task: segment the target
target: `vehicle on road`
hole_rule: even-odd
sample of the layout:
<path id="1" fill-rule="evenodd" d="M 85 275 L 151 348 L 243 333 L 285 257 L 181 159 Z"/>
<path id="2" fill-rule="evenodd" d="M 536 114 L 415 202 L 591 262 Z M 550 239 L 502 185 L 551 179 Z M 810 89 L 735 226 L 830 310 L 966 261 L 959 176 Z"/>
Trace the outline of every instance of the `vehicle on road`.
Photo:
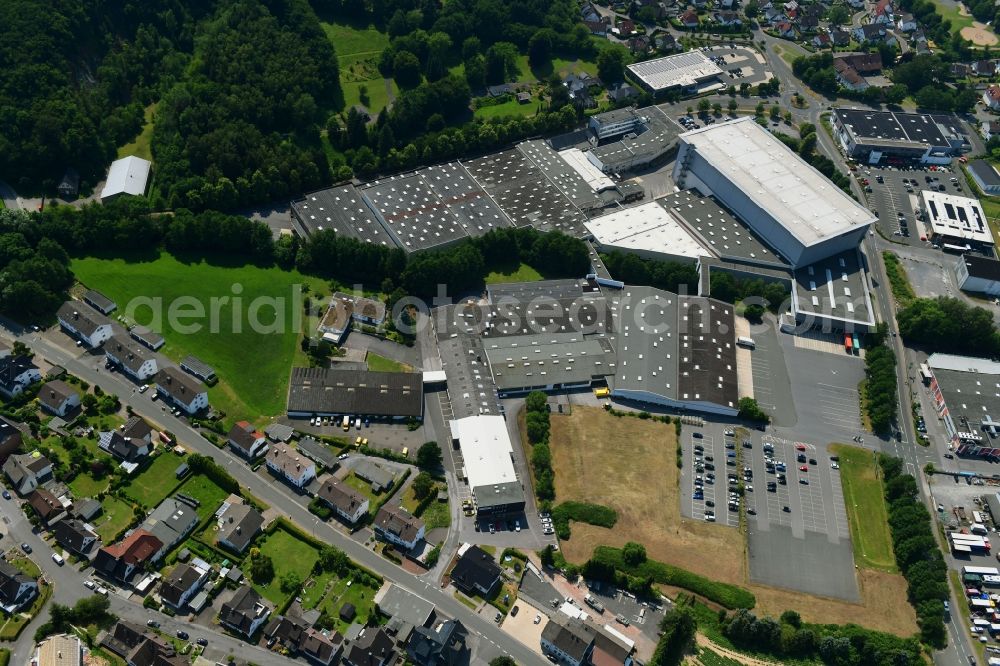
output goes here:
<path id="1" fill-rule="evenodd" d="M 65 564 L 65 560 L 61 554 L 57 553 L 53 553 L 51 558 L 57 565 L 62 566 Z"/>
<path id="2" fill-rule="evenodd" d="M 787 506 L 783 506 L 783 512 L 789 513 L 791 512 L 790 508 L 786 505 Z"/>
<path id="3" fill-rule="evenodd" d="M 515 606 L 511 609 L 510 613 L 511 617 L 515 617 L 518 614 L 519 610 L 519 606 Z"/>
<path id="4" fill-rule="evenodd" d="M 533 621 L 534 624 L 538 624 L 541 622 L 541 618 L 540 614 L 536 614 L 536 615 Z"/>
<path id="5" fill-rule="evenodd" d="M 182 640 L 188 640 L 190 635 L 186 632 L 182 630 L 177 630 L 176 634 L 177 638 L 181 639 Z"/>
<path id="6" fill-rule="evenodd" d="M 30 545 L 26 543 L 19 544 L 21 549 L 24 553 L 28 554 L 32 553 L 32 549 Z"/>
<path id="7" fill-rule="evenodd" d="M 204 647 L 208 645 L 208 640 L 205 638 L 198 638 L 196 641 L 197 644 Z"/>
<path id="8" fill-rule="evenodd" d="M 502 618 L 502 614 L 498 611 L 495 615 L 494 621 L 498 624 L 501 622 Z"/>
<path id="9" fill-rule="evenodd" d="M 158 628 L 160 627 L 160 623 L 155 620 L 151 619 L 146 622 L 148 627 L 154 628 Z"/>
<path id="10" fill-rule="evenodd" d="M 795 443 L 795 449 L 799 451 L 803 451 L 807 450 L 805 445 L 801 443 L 797 443 L 796 445 Z"/>
<path id="11" fill-rule="evenodd" d="M 338 460 L 345 460 L 350 457 L 348 453 L 343 453 L 338 456 Z"/>
<path id="12" fill-rule="evenodd" d="M 88 589 L 93 590 L 96 588 L 96 584 L 91 580 L 88 580 L 84 581 L 84 586 Z"/>
<path id="13" fill-rule="evenodd" d="M 3 490 L 2 495 L 5 500 L 10 500 L 12 497 L 8 490 Z"/>
<path id="14" fill-rule="evenodd" d="M 799 467 L 799 471 L 806 472 L 808 471 L 808 467 L 807 465 L 803 465 Z"/>

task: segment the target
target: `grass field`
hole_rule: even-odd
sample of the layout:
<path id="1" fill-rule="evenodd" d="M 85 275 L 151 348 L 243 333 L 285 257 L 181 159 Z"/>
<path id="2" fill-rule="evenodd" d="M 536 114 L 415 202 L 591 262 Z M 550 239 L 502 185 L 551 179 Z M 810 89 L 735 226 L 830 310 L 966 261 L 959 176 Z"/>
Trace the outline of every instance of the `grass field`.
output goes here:
<path id="1" fill-rule="evenodd" d="M 334 618 L 336 624 L 335 629 L 341 632 L 345 632 L 349 624 L 339 619 L 339 610 L 346 603 L 353 604 L 356 610 L 357 616 L 362 622 L 371 615 L 374 609 L 374 598 L 376 590 L 353 581 L 350 576 L 339 580 L 331 574 L 325 573 L 315 579 L 315 585 L 307 590 L 302 596 L 304 608 L 308 609 L 317 608 L 326 610 L 330 617 Z"/>
<path id="2" fill-rule="evenodd" d="M 650 557 L 723 582 L 739 585 L 751 591 L 758 601 L 754 613 L 778 616 L 785 610 L 794 609 L 807 621 L 840 624 L 855 623 L 903 636 L 910 636 L 917 630 L 914 612 L 906 599 L 906 581 L 899 575 L 865 568 L 857 571 L 862 604 L 855 604 L 749 583 L 744 536 L 735 529 L 681 518 L 679 513 L 678 472 L 675 462 L 676 437 L 673 426 L 627 417 L 617 418 L 598 408 L 574 406 L 572 416 L 552 415 L 550 444 L 555 472 L 557 503 L 573 499 L 607 505 L 618 512 L 618 521 L 612 530 L 574 522 L 571 539 L 559 544 L 568 561 L 580 564 L 590 557 L 594 546 L 602 544 L 620 547 L 627 541 L 643 542 Z"/>
<path id="3" fill-rule="evenodd" d="M 229 494 L 207 477 L 202 475 L 190 476 L 178 491 L 193 498 L 200 502 L 197 512 L 199 519 L 203 520 L 214 513 Z"/>
<path id="4" fill-rule="evenodd" d="M 120 147 L 117 153 L 118 158 L 134 155 L 147 160 L 152 160 L 151 147 L 151 140 L 154 126 L 153 117 L 157 104 L 154 103 L 146 107 L 144 111 L 144 125 L 139 135 L 131 142 Z"/>
<path id="5" fill-rule="evenodd" d="M 883 258 L 886 270 L 887 276 L 889 280 L 892 292 L 897 302 L 901 305 L 905 305 L 916 297 L 915 293 L 907 277 L 905 269 L 898 257 L 892 251 L 883 251 Z"/>
<path id="6" fill-rule="evenodd" d="M 538 108 L 538 101 L 534 97 L 530 103 L 522 104 L 515 99 L 500 104 L 489 106 L 485 106 L 478 108 L 474 111 L 474 117 L 478 119 L 486 120 L 494 118 L 517 116 L 531 117 L 537 114 Z"/>
<path id="7" fill-rule="evenodd" d="M 366 357 L 366 361 L 370 371 L 387 372 L 408 372 L 412 370 L 411 366 L 379 355 L 368 351 Z"/>
<path id="8" fill-rule="evenodd" d="M 160 328 L 167 342 L 161 353 L 176 361 L 192 353 L 216 369 L 220 382 L 209 390 L 210 405 L 227 413 L 227 422 L 245 418 L 262 423 L 284 410 L 290 366 L 297 344 L 300 307 L 296 294 L 297 285 L 309 284 L 313 292 L 327 292 L 326 286 L 321 280 L 273 267 L 214 265 L 201 260 L 186 262 L 164 253 L 152 261 L 89 258 L 73 260 L 71 269 L 81 282 L 106 294 L 118 302 L 121 312 L 143 324 L 151 324 L 153 307 L 138 305 L 131 314 L 128 305 L 133 298 L 160 299 L 161 322 L 152 322 L 152 328 Z M 213 313 L 213 297 L 223 303 L 214 309 L 218 315 L 214 327 L 207 316 L 202 319 L 180 318 L 176 326 L 171 325 L 170 307 L 191 311 L 190 307 L 179 308 L 183 299 L 201 307 L 207 315 Z M 262 307 L 258 315 L 259 322 L 275 331 L 253 332 L 249 315 L 252 303 L 258 297 L 273 300 L 280 311 L 278 318 L 271 306 Z M 234 289 L 242 291 L 235 326 L 233 301 L 222 302 L 223 297 L 232 297 Z M 187 334 L 184 327 L 194 323 L 201 324 L 198 330 Z"/>
<path id="9" fill-rule="evenodd" d="M 266 585 L 253 585 L 258 592 L 267 599 L 277 604 L 281 603 L 289 596 L 280 589 L 282 577 L 291 572 L 304 577 L 308 575 L 318 558 L 318 551 L 312 546 L 282 529 L 277 529 L 258 543 L 261 552 L 271 558 L 275 575 L 271 582 Z"/>
<path id="10" fill-rule="evenodd" d="M 321 26 L 337 53 L 346 108 L 362 103 L 360 89 L 363 84 L 367 89 L 368 101 L 365 105 L 373 116 L 381 112 L 389 102 L 384 80 L 375 65 L 380 54 L 389 44 L 389 36 L 372 25 L 364 26 L 339 23 L 321 22 Z M 393 80 L 390 84 L 394 94 L 398 94 L 398 88 Z"/>
<path id="11" fill-rule="evenodd" d="M 838 455 L 845 503 L 849 520 L 855 561 L 858 566 L 895 573 L 896 567 L 881 480 L 876 475 L 876 466 L 872 452 L 858 447 L 838 444 L 831 446 L 831 450 Z"/>
<path id="12" fill-rule="evenodd" d="M 96 481 L 89 473 L 80 473 L 68 484 L 75 498 L 92 498 L 107 488 L 108 484 L 108 477 Z"/>
<path id="13" fill-rule="evenodd" d="M 951 22 L 951 30 L 952 34 L 957 34 L 965 27 L 971 27 L 975 19 L 970 16 L 963 16 L 959 10 L 958 3 L 950 1 L 946 2 L 935 0 L 934 3 L 939 14 L 944 18 Z"/>
<path id="14" fill-rule="evenodd" d="M 508 271 L 495 271 L 488 274 L 485 279 L 485 283 L 489 284 L 511 282 L 526 282 L 543 280 L 543 276 L 537 271 L 527 264 L 521 263 L 517 267 L 513 267 Z"/>
<path id="15" fill-rule="evenodd" d="M 152 508 L 159 504 L 179 482 L 175 474 L 176 469 L 183 463 L 183 458 L 169 451 L 164 451 L 155 457 L 150 466 L 133 478 L 125 488 L 126 494 L 144 506 Z"/>
<path id="16" fill-rule="evenodd" d="M 550 64 L 532 70 L 526 54 L 521 54 L 517 59 L 518 70 L 517 82 L 544 81 L 554 73 L 563 78 L 570 73 L 585 72 L 592 76 L 597 76 L 597 66 L 596 61 L 583 60 L 579 59 L 571 60 L 560 58 L 553 58 Z"/>
<path id="17" fill-rule="evenodd" d="M 92 523 L 97 533 L 105 544 L 110 543 L 114 537 L 131 523 L 133 516 L 132 507 L 120 499 L 107 495 L 101 503 L 103 511 Z"/>
<path id="18" fill-rule="evenodd" d="M 352 472 L 345 477 L 344 480 L 347 484 L 356 490 L 369 500 L 370 506 L 370 511 L 374 511 L 379 496 L 376 496 L 372 491 L 369 483 L 359 478 Z"/>

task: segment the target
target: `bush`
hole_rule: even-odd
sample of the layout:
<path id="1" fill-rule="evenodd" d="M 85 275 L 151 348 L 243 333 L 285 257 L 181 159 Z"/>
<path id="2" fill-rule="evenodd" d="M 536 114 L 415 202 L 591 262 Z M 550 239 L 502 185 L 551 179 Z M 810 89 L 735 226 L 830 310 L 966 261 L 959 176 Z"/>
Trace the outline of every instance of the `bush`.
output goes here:
<path id="1" fill-rule="evenodd" d="M 315 497 L 310 502 L 307 509 L 322 520 L 328 520 L 333 514 L 333 510 L 324 502 L 317 497 Z"/>
<path id="2" fill-rule="evenodd" d="M 756 601 L 754 595 L 749 591 L 737 586 L 712 580 L 672 565 L 648 559 L 635 566 L 630 565 L 624 560 L 623 550 L 607 546 L 599 546 L 594 549 L 591 559 L 584 565 L 582 573 L 587 578 L 616 582 L 618 572 L 638 578 L 647 578 L 656 583 L 678 587 L 688 590 L 729 609 L 746 608 L 754 608 Z"/>
<path id="3" fill-rule="evenodd" d="M 754 398 L 745 397 L 740 399 L 738 405 L 740 418 L 752 421 L 766 423 L 770 422 L 770 418 L 762 409 Z"/>
<path id="4" fill-rule="evenodd" d="M 569 539 L 571 534 L 570 525 L 571 520 L 601 527 L 612 528 L 617 521 L 617 514 L 614 509 L 602 505 L 573 501 L 568 501 L 555 506 L 552 510 L 552 520 L 557 536 L 561 539 Z"/>
<path id="5" fill-rule="evenodd" d="M 888 431 L 892 423 L 896 419 L 898 407 L 897 391 L 896 359 L 893 350 L 885 344 L 887 326 L 883 323 L 878 325 L 875 332 L 869 335 L 866 340 L 868 346 L 865 361 L 866 379 L 862 403 L 871 423 L 872 429 L 877 433 L 884 433 Z"/>

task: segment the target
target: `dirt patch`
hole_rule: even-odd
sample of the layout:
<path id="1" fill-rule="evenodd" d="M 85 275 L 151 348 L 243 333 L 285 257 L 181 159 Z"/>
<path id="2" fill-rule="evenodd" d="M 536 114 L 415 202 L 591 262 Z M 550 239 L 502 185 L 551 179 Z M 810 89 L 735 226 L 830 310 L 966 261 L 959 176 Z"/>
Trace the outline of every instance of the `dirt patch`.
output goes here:
<path id="1" fill-rule="evenodd" d="M 595 544 L 620 546 L 629 541 L 644 543 L 651 558 L 674 564 L 714 579 L 740 581 L 746 578 L 743 538 L 738 531 L 726 527 L 682 519 L 679 513 L 679 471 L 676 466 L 676 437 L 674 426 L 631 417 L 614 417 L 600 408 L 577 406 L 572 416 L 552 415 L 550 441 L 556 478 L 556 502 L 568 500 L 587 501 L 610 506 L 618 512 L 618 521 L 613 530 L 576 523 L 572 527 L 572 538 L 560 545 L 569 560 L 581 562 L 589 558 Z"/>
<path id="2" fill-rule="evenodd" d="M 730 650 L 715 643 L 699 632 L 696 636 L 696 642 L 698 646 L 709 649 L 724 657 L 731 659 L 745 666 L 774 666 L 774 662 L 765 661 L 737 652 Z M 700 659 L 696 663 L 703 663 Z"/>
<path id="3" fill-rule="evenodd" d="M 709 578 L 746 587 L 758 598 L 755 612 L 776 617 L 789 608 L 798 611 L 806 621 L 820 623 L 854 623 L 908 637 L 917 631 L 915 615 L 907 601 L 905 580 L 900 575 L 868 570 L 857 571 L 862 604 L 817 597 L 798 592 L 749 583 L 744 535 L 736 529 L 681 518 L 679 510 L 679 471 L 676 466 L 676 438 L 674 426 L 630 417 L 615 417 L 598 408 L 578 406 L 572 416 L 552 415 L 550 442 L 556 478 L 556 502 L 568 500 L 589 501 L 613 507 L 618 513 L 618 522 L 612 530 L 574 522 L 571 539 L 559 544 L 568 560 L 579 564 L 589 559 L 595 545 L 604 544 L 619 547 L 629 541 L 643 542 L 650 558 L 679 566 Z"/>
<path id="4" fill-rule="evenodd" d="M 972 26 L 963 27 L 960 32 L 961 37 L 976 46 L 992 46 L 997 45 L 1000 41 L 995 33 L 987 26 L 978 22 L 974 22 Z"/>

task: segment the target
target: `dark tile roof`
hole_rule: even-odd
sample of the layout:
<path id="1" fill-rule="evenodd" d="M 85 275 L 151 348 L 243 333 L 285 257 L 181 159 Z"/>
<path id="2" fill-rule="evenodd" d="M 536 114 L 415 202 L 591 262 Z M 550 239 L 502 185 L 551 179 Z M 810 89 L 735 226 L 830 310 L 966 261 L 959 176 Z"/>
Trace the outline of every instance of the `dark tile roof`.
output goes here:
<path id="1" fill-rule="evenodd" d="M 57 312 L 57 317 L 68 323 L 77 331 L 89 337 L 99 328 L 104 325 L 110 325 L 110 321 L 107 317 L 80 301 L 71 300 L 64 303 Z"/>
<path id="2" fill-rule="evenodd" d="M 135 374 L 148 360 L 155 360 L 156 356 L 152 351 L 132 338 L 122 333 L 118 333 L 106 341 L 103 346 L 105 352 Z"/>
<path id="3" fill-rule="evenodd" d="M 181 362 L 182 369 L 202 379 L 208 380 L 216 374 L 213 368 L 196 357 L 192 355 L 187 355 Z"/>
<path id="4" fill-rule="evenodd" d="M 451 579 L 460 587 L 467 589 L 480 588 L 490 590 L 499 578 L 501 574 L 501 570 L 492 556 L 474 545 L 468 548 L 458 560 L 451 573 Z"/>
<path id="5" fill-rule="evenodd" d="M 0 386 L 9 389 L 16 384 L 15 379 L 26 372 L 33 369 L 38 370 L 37 366 L 28 357 L 10 355 L 0 359 Z"/>
<path id="6" fill-rule="evenodd" d="M 28 496 L 28 502 L 36 513 L 43 521 L 47 522 L 52 518 L 65 511 L 58 498 L 46 489 L 39 487 Z"/>
<path id="7" fill-rule="evenodd" d="M 408 542 L 413 541 L 424 523 L 401 507 L 393 506 L 389 503 L 380 509 L 374 521 L 374 527 L 378 528 L 385 532 L 395 535 L 403 541 Z"/>
<path id="8" fill-rule="evenodd" d="M 77 395 L 76 390 L 64 381 L 56 379 L 45 383 L 39 390 L 38 397 L 41 404 L 53 411 L 57 411 L 67 399 L 72 395 Z"/>
<path id="9" fill-rule="evenodd" d="M 293 368 L 291 376 L 287 411 L 291 413 L 322 413 L 404 417 L 422 417 L 423 393 L 423 382 L 421 373 L 385 372 L 315 368 Z"/>
<path id="10" fill-rule="evenodd" d="M 365 629 L 363 634 L 357 639 L 353 643 L 345 656 L 346 661 L 353 666 L 378 666 L 385 663 L 393 663 L 397 657 L 394 647 L 394 641 L 380 628 L 369 627 Z"/>
<path id="11" fill-rule="evenodd" d="M 109 313 L 117 307 L 115 302 L 103 294 L 95 290 L 88 290 L 84 293 L 83 300 L 87 303 L 105 314 Z"/>
<path id="12" fill-rule="evenodd" d="M 331 475 L 322 485 L 317 493 L 318 497 L 332 506 L 348 514 L 352 514 L 365 500 L 364 496 L 345 482 Z"/>
<path id="13" fill-rule="evenodd" d="M 121 432 L 124 436 L 128 438 L 147 439 L 151 440 L 153 429 L 145 420 L 138 416 L 133 416 L 129 418 Z"/>
<path id="14" fill-rule="evenodd" d="M 232 504 L 223 514 L 221 518 L 222 523 L 217 533 L 217 541 L 227 541 L 241 553 L 260 531 L 264 521 L 262 514 L 251 506 L 243 504 Z"/>
<path id="15" fill-rule="evenodd" d="M 228 436 L 229 443 L 242 452 L 244 456 L 248 456 L 255 442 L 264 438 L 264 434 L 256 429 L 253 425 L 246 421 L 238 421 L 230 430 Z"/>
<path id="16" fill-rule="evenodd" d="M 219 615 L 220 621 L 236 629 L 244 634 L 248 633 L 253 623 L 263 611 L 269 607 L 260 595 L 250 586 L 245 585 L 238 589 L 229 602 L 223 604 Z"/>
<path id="17" fill-rule="evenodd" d="M 562 618 L 557 613 L 546 625 L 542 633 L 542 639 L 550 643 L 576 661 L 581 663 L 589 650 L 594 638 L 594 631 L 590 626 L 575 618 Z"/>
<path id="18" fill-rule="evenodd" d="M 160 595 L 162 599 L 175 607 L 179 605 L 181 597 L 202 577 L 202 572 L 190 564 L 180 563 L 164 579 L 160 589 Z"/>
<path id="19" fill-rule="evenodd" d="M 0 600 L 5 605 L 15 604 L 25 600 L 17 596 L 23 583 L 36 583 L 36 581 L 23 573 L 18 569 L 5 561 L 0 561 Z"/>
<path id="20" fill-rule="evenodd" d="M 56 541 L 62 546 L 75 553 L 83 554 L 85 545 L 88 541 L 93 540 L 91 544 L 96 541 L 97 537 L 96 533 L 92 532 L 83 521 L 75 519 L 65 519 L 56 523 L 53 530 Z"/>
<path id="21" fill-rule="evenodd" d="M 181 371 L 177 367 L 168 366 L 160 370 L 156 377 L 156 384 L 174 398 L 185 404 L 189 404 L 197 395 L 208 391 L 202 383 Z"/>

